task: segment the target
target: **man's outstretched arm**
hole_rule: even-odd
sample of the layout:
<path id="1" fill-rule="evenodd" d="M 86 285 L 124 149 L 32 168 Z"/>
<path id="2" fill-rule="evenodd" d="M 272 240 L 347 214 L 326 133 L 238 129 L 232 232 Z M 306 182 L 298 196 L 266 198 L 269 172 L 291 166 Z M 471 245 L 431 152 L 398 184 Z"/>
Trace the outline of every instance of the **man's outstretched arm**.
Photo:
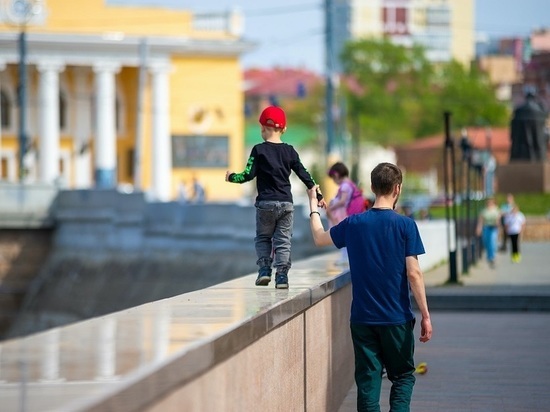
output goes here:
<path id="1" fill-rule="evenodd" d="M 309 189 L 307 191 L 309 199 L 310 213 L 310 226 L 313 237 L 314 242 L 316 246 L 328 246 L 334 244 L 330 235 L 330 231 L 325 231 L 321 220 L 321 216 L 319 212 L 319 202 L 317 196 L 317 190 L 318 186 L 316 185 Z"/>

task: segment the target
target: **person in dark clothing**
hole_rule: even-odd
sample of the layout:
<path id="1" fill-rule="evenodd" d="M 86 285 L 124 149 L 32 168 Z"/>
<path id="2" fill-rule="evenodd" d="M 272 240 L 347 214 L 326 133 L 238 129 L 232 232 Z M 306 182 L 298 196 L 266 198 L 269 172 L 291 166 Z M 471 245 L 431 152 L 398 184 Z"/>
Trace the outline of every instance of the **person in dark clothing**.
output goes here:
<path id="1" fill-rule="evenodd" d="M 547 156 L 548 136 L 545 132 L 545 125 L 548 114 L 537 101 L 536 96 L 536 91 L 532 88 L 527 88 L 525 95 L 525 102 L 514 109 L 512 119 L 510 123 L 511 137 L 510 162 L 525 160 L 536 161 L 547 161 Z"/>
<path id="2" fill-rule="evenodd" d="M 286 130 L 286 117 L 284 112 L 280 107 L 268 106 L 261 114 L 259 120 L 261 127 L 261 135 L 264 142 L 254 146 L 251 152 L 244 171 L 240 173 L 227 171 L 225 180 L 232 183 L 244 183 L 256 178 L 257 196 L 255 201 L 256 213 L 256 229 L 255 246 L 259 271 L 255 284 L 259 286 L 266 286 L 271 282 L 272 265 L 276 268 L 275 281 L 275 287 L 279 289 L 288 289 L 288 273 L 291 266 L 291 241 L 294 210 L 290 179 L 290 175 L 293 170 L 308 189 L 316 186 L 316 182 L 303 165 L 296 150 L 290 145 L 282 142 L 281 138 Z M 317 196 L 319 207 L 326 207 L 326 203 L 319 189 Z"/>

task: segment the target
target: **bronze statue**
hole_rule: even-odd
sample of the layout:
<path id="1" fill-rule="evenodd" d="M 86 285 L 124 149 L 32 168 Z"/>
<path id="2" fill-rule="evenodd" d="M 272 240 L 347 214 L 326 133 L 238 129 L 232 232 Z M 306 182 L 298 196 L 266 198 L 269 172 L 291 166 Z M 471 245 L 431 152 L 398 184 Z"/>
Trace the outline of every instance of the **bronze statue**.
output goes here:
<path id="1" fill-rule="evenodd" d="M 524 103 L 514 109 L 513 116 L 511 122 L 511 140 L 510 161 L 520 160 L 543 161 L 547 159 L 547 154 L 548 136 L 545 132 L 545 123 L 547 114 L 536 100 L 536 96 L 533 90 L 526 91 L 526 98 Z"/>

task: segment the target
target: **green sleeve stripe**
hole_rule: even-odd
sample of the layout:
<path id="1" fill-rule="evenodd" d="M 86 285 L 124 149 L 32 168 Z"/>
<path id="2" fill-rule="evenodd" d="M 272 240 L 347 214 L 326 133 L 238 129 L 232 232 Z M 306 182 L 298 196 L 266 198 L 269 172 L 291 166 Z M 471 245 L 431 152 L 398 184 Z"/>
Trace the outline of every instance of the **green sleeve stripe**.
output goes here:
<path id="1" fill-rule="evenodd" d="M 248 178 L 247 180 L 248 175 L 249 175 L 253 165 L 254 161 L 254 157 L 250 156 L 248 160 L 247 164 L 244 171 L 241 173 L 235 173 L 232 178 L 233 183 L 242 183 L 248 180 L 251 180 Z"/>

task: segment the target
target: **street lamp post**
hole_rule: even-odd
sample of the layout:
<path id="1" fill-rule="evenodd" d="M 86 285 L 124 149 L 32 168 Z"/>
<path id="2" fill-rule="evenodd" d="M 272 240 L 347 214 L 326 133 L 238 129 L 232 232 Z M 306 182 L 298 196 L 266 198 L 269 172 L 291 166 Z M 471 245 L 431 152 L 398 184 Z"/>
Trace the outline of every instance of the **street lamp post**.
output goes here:
<path id="1" fill-rule="evenodd" d="M 479 194 L 483 193 L 484 188 L 483 165 L 483 153 L 479 149 L 475 149 L 472 151 L 471 168 L 473 173 L 475 190 Z M 472 263 L 475 264 L 481 258 L 482 248 L 483 245 L 480 237 L 476 236 L 473 237 L 471 246 L 472 250 Z M 474 221 L 477 222 L 481 208 L 480 204 L 483 196 L 476 196 L 476 200 L 474 204 Z"/>
<path id="2" fill-rule="evenodd" d="M 325 151 L 329 157 L 333 149 L 334 137 L 334 121 L 333 117 L 334 95 L 334 43 L 333 20 L 333 0 L 324 0 L 325 28 L 325 66 L 326 74 L 325 107 L 326 133 L 327 138 Z"/>
<path id="3" fill-rule="evenodd" d="M 18 70 L 18 75 L 19 79 L 18 90 L 19 120 L 18 118 L 19 130 L 18 134 L 19 146 L 19 180 L 23 182 L 25 175 L 24 157 L 27 151 L 27 143 L 28 141 L 26 129 L 27 89 L 26 44 L 26 32 L 24 24 L 18 38 L 19 61 Z"/>
<path id="4" fill-rule="evenodd" d="M 4 13 L 11 24 L 18 27 L 19 31 L 18 40 L 18 52 L 19 56 L 18 73 L 18 83 L 17 94 L 19 110 L 18 117 L 19 169 L 18 176 L 21 183 L 25 176 L 25 172 L 24 159 L 27 151 L 28 143 L 28 137 L 26 128 L 27 108 L 27 44 L 26 29 L 28 24 L 33 17 L 42 13 L 42 0 L 11 0 L 4 3 Z"/>
<path id="5" fill-rule="evenodd" d="M 457 227 L 456 192 L 455 161 L 454 145 L 451 138 L 450 129 L 450 122 L 451 112 L 444 112 L 445 134 L 443 166 L 444 170 L 445 198 L 445 203 L 447 226 L 447 233 L 449 252 L 449 278 L 447 283 L 452 284 L 458 283 L 457 270 L 456 250 L 457 240 Z M 450 208 L 452 208 L 452 219 L 454 223 L 454 235 L 451 235 L 451 212 Z M 452 190 L 452 194 L 449 196 L 450 190 Z M 449 179 L 449 168 L 451 173 Z"/>
<path id="6" fill-rule="evenodd" d="M 466 169 L 464 175 L 466 181 L 465 188 L 462 199 L 463 203 L 463 208 L 465 208 L 464 224 L 462 225 L 463 229 L 462 236 L 462 255 L 463 273 L 468 273 L 471 260 L 470 251 L 469 253 L 471 238 L 471 221 L 470 223 L 471 215 L 471 200 L 470 196 L 471 190 L 471 166 L 472 146 L 468 139 L 467 134 L 463 131 L 460 142 L 460 146 L 462 151 L 462 161 L 463 165 L 462 170 Z"/>

